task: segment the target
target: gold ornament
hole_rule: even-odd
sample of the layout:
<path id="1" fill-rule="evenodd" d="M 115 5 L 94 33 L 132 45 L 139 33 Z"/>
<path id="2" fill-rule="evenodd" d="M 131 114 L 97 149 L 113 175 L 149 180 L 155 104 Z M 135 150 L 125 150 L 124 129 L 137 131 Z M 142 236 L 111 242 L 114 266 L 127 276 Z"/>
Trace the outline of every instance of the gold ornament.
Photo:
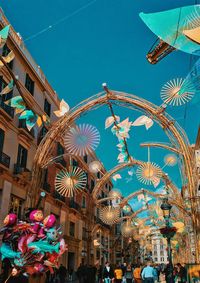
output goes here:
<path id="1" fill-rule="evenodd" d="M 162 174 L 162 172 L 160 168 L 157 164 L 149 162 L 146 162 L 139 166 L 136 172 L 136 175 L 139 181 L 147 185 L 154 184 L 161 178 Z"/>
<path id="2" fill-rule="evenodd" d="M 107 206 L 100 209 L 100 218 L 104 223 L 108 225 L 112 225 L 116 223 L 119 219 L 120 215 L 120 208 L 118 207 Z"/>

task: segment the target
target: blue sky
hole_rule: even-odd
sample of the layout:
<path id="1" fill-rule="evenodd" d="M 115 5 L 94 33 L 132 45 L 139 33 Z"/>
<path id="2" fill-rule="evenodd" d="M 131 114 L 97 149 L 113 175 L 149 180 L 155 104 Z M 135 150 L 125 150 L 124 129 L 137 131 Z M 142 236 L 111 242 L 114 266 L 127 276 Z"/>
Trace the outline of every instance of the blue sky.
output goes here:
<path id="1" fill-rule="evenodd" d="M 191 68 L 191 56 L 179 51 L 174 52 L 158 64 L 154 66 L 149 64 L 145 57 L 147 52 L 156 39 L 155 35 L 147 28 L 138 16 L 139 12 L 149 13 L 194 4 L 195 0 L 97 0 L 86 8 L 43 33 L 37 33 L 88 4 L 89 0 L 45 0 L 2 0 L 1 5 L 6 15 L 15 29 L 25 40 L 33 35 L 39 34 L 26 41 L 26 45 L 38 64 L 42 69 L 50 82 L 61 98 L 65 99 L 71 107 L 90 96 L 100 92 L 102 83 L 106 81 L 111 89 L 132 93 L 159 105 L 162 103 L 160 96 L 160 90 L 163 84 L 176 77 L 185 77 Z M 104 122 L 109 113 L 108 108 L 104 107 L 94 112 L 91 112 L 77 122 L 87 122 L 96 126 L 101 134 L 101 143 L 97 152 L 107 169 L 111 168 L 117 164 L 117 139 L 111 134 L 110 130 L 104 130 Z M 136 158 L 147 161 L 147 150 L 139 148 L 139 143 L 145 141 L 168 141 L 167 137 L 159 127 L 155 125 L 147 132 L 144 127 L 134 128 L 131 132 L 131 138 L 128 142 L 131 154 Z M 167 112 L 176 119 L 186 131 L 192 144 L 195 141 L 199 124 L 199 105 L 188 103 L 186 107 L 169 107 Z M 123 180 L 116 184 L 126 195 L 142 186 L 135 179 L 127 185 Z M 123 118 L 130 117 L 130 121 L 136 118 L 141 114 L 123 108 L 115 107 L 116 114 Z M 169 152 L 152 148 L 151 152 L 152 160 L 162 167 L 164 156 Z M 179 186 L 180 180 L 177 168 L 164 168 Z M 123 172 L 125 177 L 128 172 Z M 192 59 L 195 61 L 198 57 Z"/>

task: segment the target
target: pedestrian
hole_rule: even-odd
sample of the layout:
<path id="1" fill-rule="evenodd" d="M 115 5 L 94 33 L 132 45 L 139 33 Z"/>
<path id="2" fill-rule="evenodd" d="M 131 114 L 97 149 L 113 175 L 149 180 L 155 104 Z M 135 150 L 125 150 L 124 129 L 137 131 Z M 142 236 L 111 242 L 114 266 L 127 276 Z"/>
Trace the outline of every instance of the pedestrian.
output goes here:
<path id="1" fill-rule="evenodd" d="M 153 267 L 153 275 L 154 283 L 157 283 L 159 281 L 158 272 L 158 271 L 155 265 Z"/>
<path id="2" fill-rule="evenodd" d="M 103 279 L 103 282 L 108 283 L 110 283 L 114 281 L 114 272 L 112 266 L 109 265 L 111 264 L 107 261 L 105 264 L 105 266 L 103 270 L 103 277 L 102 275 Z"/>
<path id="3" fill-rule="evenodd" d="M 97 279 L 98 283 L 102 283 L 103 275 L 103 270 L 102 265 L 100 265 L 97 271 Z"/>
<path id="4" fill-rule="evenodd" d="M 133 276 L 134 280 L 135 283 L 141 283 L 142 282 L 141 275 L 141 268 L 139 264 L 137 264 L 133 272 Z"/>
<path id="5" fill-rule="evenodd" d="M 69 281 L 73 281 L 73 268 L 69 268 Z"/>
<path id="6" fill-rule="evenodd" d="M 125 275 L 124 276 L 126 280 L 127 283 L 132 283 L 133 277 L 133 270 L 131 264 L 128 264 L 127 268 L 126 269 Z"/>
<path id="7" fill-rule="evenodd" d="M 153 267 L 152 267 L 150 262 L 147 262 L 147 266 L 142 270 L 142 275 L 141 273 L 142 279 L 143 279 L 145 283 L 153 283 L 154 281 L 154 271 Z"/>
<path id="8" fill-rule="evenodd" d="M 177 267 L 176 274 L 176 282 L 179 283 L 183 283 L 187 282 L 187 272 L 186 268 L 179 263 L 175 266 Z"/>
<path id="9" fill-rule="evenodd" d="M 28 277 L 23 274 L 18 270 L 15 268 L 13 268 L 10 275 L 5 281 L 4 283 L 28 283 L 29 281 Z"/>
<path id="10" fill-rule="evenodd" d="M 92 283 L 95 283 L 96 279 L 96 274 L 97 270 L 95 266 L 89 265 L 87 269 L 87 282 L 90 283 L 88 282 Z"/>
<path id="11" fill-rule="evenodd" d="M 58 270 L 58 274 L 60 281 L 61 282 L 65 282 L 67 274 L 67 270 L 66 267 L 63 266 L 63 264 L 61 264 Z"/>
<path id="12" fill-rule="evenodd" d="M 114 271 L 115 278 L 115 282 L 117 283 L 121 283 L 123 278 L 123 271 L 119 264 L 118 264 Z"/>

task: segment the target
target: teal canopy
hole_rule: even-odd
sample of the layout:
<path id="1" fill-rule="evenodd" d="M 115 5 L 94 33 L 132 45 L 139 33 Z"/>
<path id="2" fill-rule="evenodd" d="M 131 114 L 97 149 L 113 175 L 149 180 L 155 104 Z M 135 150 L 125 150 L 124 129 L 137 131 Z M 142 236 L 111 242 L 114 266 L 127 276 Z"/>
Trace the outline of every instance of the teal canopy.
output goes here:
<path id="1" fill-rule="evenodd" d="M 193 6 L 188 6 L 160 12 L 147 14 L 143 13 L 140 13 L 139 16 L 152 32 L 158 37 L 170 45 L 177 49 L 187 53 L 196 55 L 200 56 L 200 45 L 192 41 L 186 37 L 183 33 L 184 30 L 191 29 L 190 25 L 193 25 L 192 21 L 198 18 L 200 26 L 200 5 L 191 5 Z"/>

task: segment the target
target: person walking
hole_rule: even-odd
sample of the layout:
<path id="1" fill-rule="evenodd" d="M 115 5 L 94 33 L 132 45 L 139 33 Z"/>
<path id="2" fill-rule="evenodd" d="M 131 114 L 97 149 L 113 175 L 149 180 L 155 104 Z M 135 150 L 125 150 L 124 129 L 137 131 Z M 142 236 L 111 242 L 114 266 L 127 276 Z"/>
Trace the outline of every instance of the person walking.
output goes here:
<path id="1" fill-rule="evenodd" d="M 67 270 L 66 267 L 63 266 L 63 264 L 61 264 L 58 270 L 58 274 L 60 281 L 61 282 L 65 282 L 67 274 Z"/>
<path id="2" fill-rule="evenodd" d="M 141 275 L 141 269 L 140 265 L 136 265 L 135 270 L 134 268 L 133 274 L 134 282 L 137 283 L 141 283 L 142 282 Z"/>
<path id="3" fill-rule="evenodd" d="M 132 283 L 133 277 L 133 270 L 131 264 L 127 264 L 129 265 L 127 266 L 126 271 L 124 275 L 125 279 L 126 279 L 126 283 Z"/>
<path id="4" fill-rule="evenodd" d="M 103 277 L 102 275 L 103 279 L 103 282 L 108 283 L 110 283 L 114 281 L 114 272 L 112 267 L 111 267 L 109 262 L 107 262 L 106 261 L 105 266 L 103 270 Z"/>
<path id="5" fill-rule="evenodd" d="M 119 264 L 118 264 L 114 271 L 115 278 L 115 282 L 117 283 L 121 283 L 123 278 L 123 271 Z"/>
<path id="6" fill-rule="evenodd" d="M 152 267 L 150 262 L 148 262 L 146 267 L 142 270 L 142 272 L 141 276 L 145 283 L 154 283 L 154 271 L 153 267 Z"/>

